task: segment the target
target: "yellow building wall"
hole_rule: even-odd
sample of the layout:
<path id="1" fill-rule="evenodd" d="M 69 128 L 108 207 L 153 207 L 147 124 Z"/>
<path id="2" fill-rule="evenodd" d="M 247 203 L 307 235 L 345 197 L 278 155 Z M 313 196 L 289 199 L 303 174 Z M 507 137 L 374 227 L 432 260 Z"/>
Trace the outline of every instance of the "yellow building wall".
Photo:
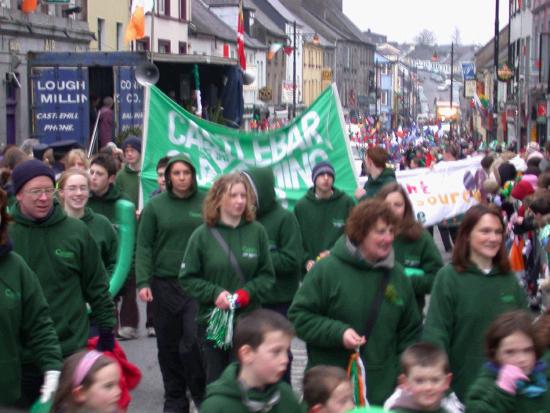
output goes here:
<path id="1" fill-rule="evenodd" d="M 303 102 L 306 107 L 310 105 L 319 96 L 322 91 L 322 81 L 323 59 L 323 50 L 321 47 L 308 43 L 304 43 L 303 52 Z"/>
<path id="2" fill-rule="evenodd" d="M 124 35 L 130 16 L 130 6 L 131 0 L 88 0 L 88 5 L 87 18 L 90 30 L 98 39 L 98 19 L 104 19 L 103 30 L 103 38 L 101 51 L 129 51 L 131 48 L 131 44 L 125 42 Z M 90 50 L 99 50 L 98 41 L 93 39 L 90 45 Z M 117 50 L 117 23 L 121 24 L 121 33 L 119 32 L 118 46 Z"/>

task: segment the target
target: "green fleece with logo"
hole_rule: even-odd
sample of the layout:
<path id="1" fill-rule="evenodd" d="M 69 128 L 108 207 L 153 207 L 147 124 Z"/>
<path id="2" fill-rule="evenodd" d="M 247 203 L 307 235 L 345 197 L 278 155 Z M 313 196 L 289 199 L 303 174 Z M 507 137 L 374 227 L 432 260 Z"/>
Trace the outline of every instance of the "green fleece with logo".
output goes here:
<path id="1" fill-rule="evenodd" d="M 299 285 L 303 255 L 302 242 L 299 224 L 294 214 L 284 208 L 277 202 L 274 187 L 274 177 L 271 168 L 252 168 L 244 173 L 249 179 L 257 195 L 257 219 L 266 229 L 269 240 L 269 247 L 275 273 L 275 284 L 272 290 L 267 294 L 267 298 L 263 303 L 267 304 L 290 303 Z"/>
<path id="2" fill-rule="evenodd" d="M 503 390 L 496 385 L 497 375 L 497 371 L 492 371 L 484 365 L 477 378 L 469 388 L 466 398 L 465 404 L 466 412 L 471 413 L 543 413 L 550 412 L 550 394 L 548 390 L 541 395 L 534 397 L 529 397 L 519 394 L 513 395 Z M 548 371 L 544 373 L 548 376 Z"/>
<path id="3" fill-rule="evenodd" d="M 110 185 L 106 193 L 102 196 L 98 196 L 91 192 L 87 205 L 90 208 L 96 213 L 103 215 L 108 218 L 111 223 L 116 224 L 116 202 L 120 199 L 129 199 L 124 193 L 122 193 L 119 187 L 115 185 Z"/>
<path id="4" fill-rule="evenodd" d="M 463 400 L 470 385 L 476 377 L 484 361 L 484 343 L 485 333 L 493 320 L 504 312 L 527 308 L 525 295 L 513 273 L 502 273 L 496 267 L 487 275 L 473 265 L 463 272 L 457 272 L 451 263 L 438 271 L 432 291 L 423 336 L 424 340 L 432 342 L 442 347 L 448 353 L 453 378 L 451 386 L 459 398 Z"/>
<path id="5" fill-rule="evenodd" d="M 308 357 L 308 368 L 322 364 L 338 366 L 346 369 L 351 352 L 343 347 L 343 334 L 350 327 L 363 336 L 373 301 L 387 267 L 390 272 L 390 279 L 385 291 L 376 322 L 366 345 L 361 348 L 361 356 L 366 368 L 368 395 L 369 402 L 381 406 L 394 390 L 399 370 L 399 355 L 419 338 L 421 321 L 410 282 L 405 276 L 401 265 L 393 261 L 393 252 L 383 261 L 374 265 L 364 259 L 357 248 L 351 244 L 347 237 L 342 236 L 333 248 L 330 255 L 316 263 L 299 289 L 289 310 L 288 315 L 296 329 L 298 336 L 306 342 Z"/>
<path id="6" fill-rule="evenodd" d="M 375 197 L 380 190 L 383 186 L 389 183 L 396 182 L 396 178 L 394 169 L 389 168 L 384 168 L 381 173 L 377 178 L 373 178 L 369 175 L 367 180 L 364 185 L 366 193 L 360 200 L 361 201 L 371 198 Z"/>
<path id="7" fill-rule="evenodd" d="M 86 303 L 91 306 L 91 317 L 97 322 L 98 326 L 111 328 L 115 325 L 114 304 L 108 292 L 108 278 L 97 245 L 85 224 L 81 221 L 67 216 L 60 205 L 55 200 L 52 214 L 42 222 L 35 222 L 22 214 L 17 203 L 13 213 L 14 223 L 9 226 L 9 233 L 15 250 L 37 275 L 45 295 L 61 346 L 62 354 L 68 356 L 86 345 L 89 331 L 89 320 Z M 32 355 L 28 354 L 28 359 L 32 359 Z"/>
<path id="8" fill-rule="evenodd" d="M 174 278 L 178 277 L 182 261 L 190 236 L 197 227 L 202 224 L 203 220 L 201 211 L 205 194 L 194 189 L 186 198 L 177 197 L 169 188 L 148 201 L 141 214 L 137 241 L 136 264 L 137 288 L 149 287 L 151 277 Z M 181 154 L 170 160 L 166 167 L 167 172 L 173 163 L 183 161 L 194 169 L 188 158 Z M 196 178 L 194 175 L 194 188 L 197 188 Z"/>
<path id="9" fill-rule="evenodd" d="M 345 223 L 351 211 L 355 204 L 352 198 L 347 195 L 343 192 L 335 188 L 331 197 L 327 199 L 320 199 L 316 197 L 314 187 L 312 187 L 307 192 L 295 205 L 294 211 L 300 227 L 304 249 L 304 258 L 302 264 L 302 271 L 305 271 L 305 263 L 309 260 L 315 260 L 322 251 L 330 250 L 338 239 L 344 232 Z"/>
<path id="10" fill-rule="evenodd" d="M 41 371 L 56 370 L 60 371 L 63 363 L 59 343 L 40 284 L 36 276 L 20 256 L 12 252 L 0 253 L 0 372 L 0 405 L 11 405 L 19 399 L 20 395 L 21 366 L 22 362 L 22 349 L 23 345 L 31 351 L 34 357 L 34 362 Z"/>
<path id="11" fill-rule="evenodd" d="M 243 402 L 244 398 L 242 392 L 246 392 L 246 398 L 254 403 L 269 405 L 273 404 L 270 410 L 264 410 L 273 413 L 301 413 L 302 409 L 291 387 L 286 383 L 282 381 L 268 386 L 262 391 L 257 389 L 241 390 L 238 379 L 239 369 L 238 363 L 232 363 L 225 369 L 220 378 L 209 385 L 206 390 L 206 397 L 199 410 L 199 413 L 250 413 L 251 411 Z"/>
<path id="12" fill-rule="evenodd" d="M 96 242 L 100 251 L 101 258 L 108 276 L 110 278 L 114 272 L 117 262 L 118 237 L 113 225 L 105 216 L 94 212 L 86 206 L 84 215 L 81 219 L 86 225 L 90 231 L 92 237 Z"/>
<path id="13" fill-rule="evenodd" d="M 115 182 L 115 185 L 118 186 L 121 192 L 127 195 L 129 200 L 135 204 L 137 209 L 139 202 L 139 180 L 140 172 L 138 171 L 134 171 L 127 163 L 117 174 Z"/>
<path id="14" fill-rule="evenodd" d="M 232 293 L 239 289 L 245 289 L 250 294 L 250 304 L 245 308 L 237 311 L 236 316 L 242 311 L 249 311 L 258 307 L 261 302 L 266 300 L 274 284 L 275 276 L 270 254 L 268 237 L 263 226 L 256 221 L 248 222 L 242 220 L 236 228 L 225 225 L 220 221 L 214 226 L 226 242 L 229 248 L 233 253 L 245 278 L 244 283 L 233 268 L 229 257 L 222 248 L 207 225 L 203 224 L 194 231 L 189 240 L 180 269 L 179 278 L 182 288 L 199 301 L 199 322 L 206 324 L 208 316 L 214 307 L 214 303 L 219 294 L 225 290 Z"/>
<path id="15" fill-rule="evenodd" d="M 432 237 L 427 230 L 423 230 L 420 239 L 413 241 L 408 239 L 402 235 L 398 235 L 393 242 L 393 246 L 395 253 L 395 259 L 405 268 L 405 272 L 411 281 L 420 313 L 422 313 L 425 303 L 425 296 L 430 293 L 437 273 L 443 266 L 443 261 L 440 253 Z"/>

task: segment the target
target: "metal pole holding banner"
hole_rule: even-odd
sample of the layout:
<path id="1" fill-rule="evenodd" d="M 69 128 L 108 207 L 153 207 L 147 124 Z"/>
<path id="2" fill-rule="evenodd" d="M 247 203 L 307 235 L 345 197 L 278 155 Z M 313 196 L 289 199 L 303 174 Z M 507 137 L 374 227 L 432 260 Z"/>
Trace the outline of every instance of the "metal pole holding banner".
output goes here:
<path id="1" fill-rule="evenodd" d="M 95 150 L 97 145 L 98 137 L 98 125 L 101 114 L 101 113 L 102 112 L 98 111 L 93 131 L 87 153 L 87 157 L 90 158 L 92 154 Z"/>
<path id="2" fill-rule="evenodd" d="M 297 54 L 296 40 L 297 36 L 296 35 L 296 21 L 294 21 L 293 24 L 293 110 L 292 108 L 293 112 L 292 118 L 294 119 L 296 116 L 296 62 L 296 52 Z"/>

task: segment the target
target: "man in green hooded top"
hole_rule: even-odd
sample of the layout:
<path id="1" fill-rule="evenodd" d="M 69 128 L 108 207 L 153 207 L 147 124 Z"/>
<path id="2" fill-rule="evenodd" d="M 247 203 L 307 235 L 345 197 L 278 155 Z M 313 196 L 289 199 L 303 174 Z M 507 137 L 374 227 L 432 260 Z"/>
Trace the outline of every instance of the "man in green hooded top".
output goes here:
<path id="1" fill-rule="evenodd" d="M 325 160 L 315 165 L 312 171 L 312 179 L 313 185 L 301 199 L 296 204 L 294 211 L 300 227 L 303 242 L 304 256 L 302 263 L 302 275 L 311 269 L 317 260 L 324 257 L 343 233 L 346 220 L 354 204 L 353 199 L 334 186 L 335 178 L 335 171 L 332 165 Z"/>

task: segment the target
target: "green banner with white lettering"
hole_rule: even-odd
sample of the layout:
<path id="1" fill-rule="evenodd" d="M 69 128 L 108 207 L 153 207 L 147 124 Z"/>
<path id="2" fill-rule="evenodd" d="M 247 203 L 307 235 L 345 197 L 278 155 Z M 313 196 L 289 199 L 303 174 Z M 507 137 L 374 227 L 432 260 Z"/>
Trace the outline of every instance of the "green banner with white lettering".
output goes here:
<path id="1" fill-rule="evenodd" d="M 329 160 L 336 170 L 335 186 L 353 196 L 357 184 L 352 155 L 348 140 L 344 132 L 343 116 L 336 86 L 332 85 L 326 89 L 304 113 L 284 128 L 262 133 L 245 132 L 206 121 L 186 111 L 156 87 L 152 86 L 146 91 L 142 175 L 142 199 L 145 203 L 149 194 L 156 189 L 156 164 L 161 157 L 184 153 L 189 156 L 197 171 L 198 184 L 202 188 L 209 188 L 218 176 L 234 171 L 243 170 L 253 166 L 272 166 L 274 174 L 277 196 L 284 206 L 292 208 L 295 203 L 312 186 L 311 170 L 320 161 Z"/>

